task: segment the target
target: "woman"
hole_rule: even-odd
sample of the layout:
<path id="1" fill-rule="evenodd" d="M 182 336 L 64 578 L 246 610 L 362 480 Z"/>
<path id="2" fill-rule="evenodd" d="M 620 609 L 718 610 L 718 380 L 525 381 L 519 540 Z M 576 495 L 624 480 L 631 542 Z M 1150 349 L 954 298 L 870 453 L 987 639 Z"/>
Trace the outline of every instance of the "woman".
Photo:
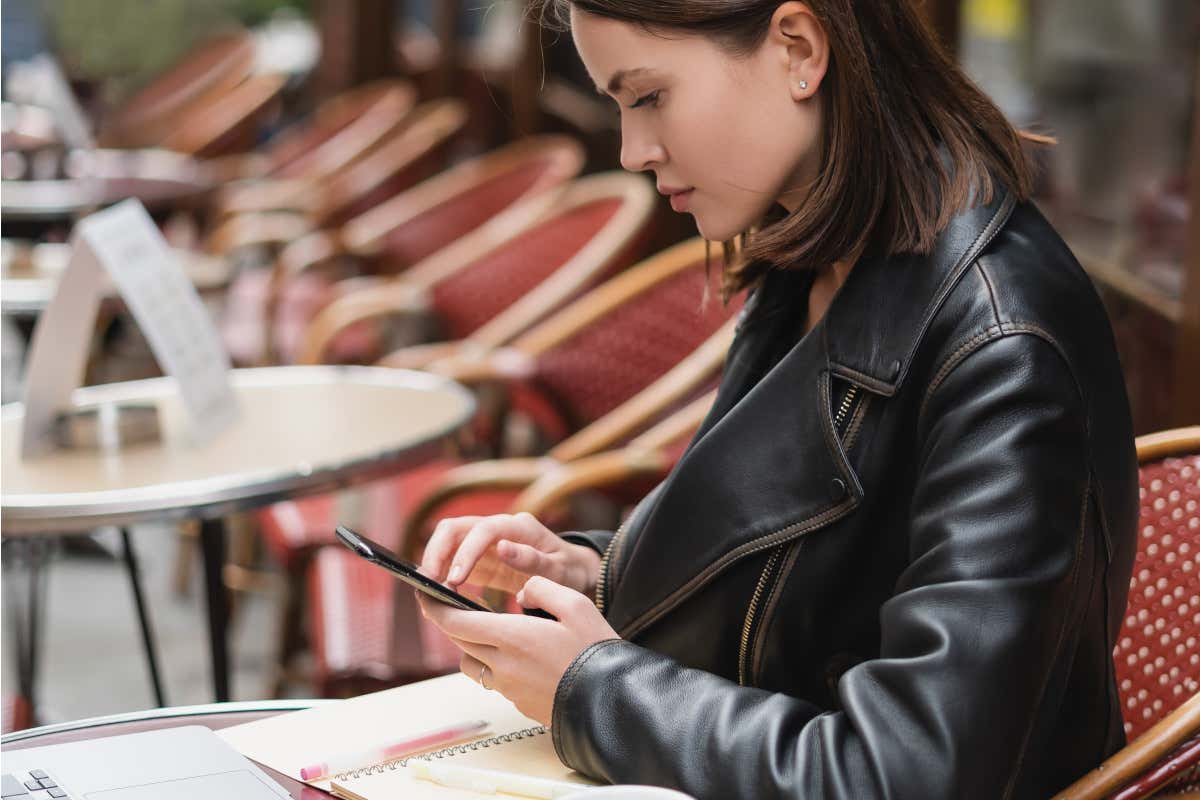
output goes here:
<path id="1" fill-rule="evenodd" d="M 676 210 L 690 213 L 707 239 L 727 241 L 760 225 L 724 276 L 728 291 L 752 290 L 714 407 L 674 471 L 631 515 L 621 531 L 554 536 L 529 515 L 447 519 L 437 525 L 421 565 L 432 576 L 515 591 L 522 606 L 548 609 L 558 621 L 424 606 L 427 615 L 463 648 L 462 670 L 551 728 L 562 761 L 598 779 L 674 786 L 701 798 L 1046 797 L 1093 767 L 1124 742 L 1110 652 L 1123 612 L 1135 542 L 1136 472 L 1127 400 L 1107 318 L 1085 274 L 1028 199 L 1030 178 L 1017 133 L 944 54 L 907 0 L 554 0 L 596 85 L 621 105 L 623 167 L 653 172 Z"/>

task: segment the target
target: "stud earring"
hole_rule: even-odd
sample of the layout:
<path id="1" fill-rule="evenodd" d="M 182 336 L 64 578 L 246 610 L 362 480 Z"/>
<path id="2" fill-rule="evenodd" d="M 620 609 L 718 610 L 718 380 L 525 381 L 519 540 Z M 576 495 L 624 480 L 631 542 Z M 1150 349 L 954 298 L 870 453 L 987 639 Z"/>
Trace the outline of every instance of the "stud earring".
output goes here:
<path id="1" fill-rule="evenodd" d="M 802 79 L 797 83 L 799 90 L 805 90 L 809 87 L 807 81 Z"/>

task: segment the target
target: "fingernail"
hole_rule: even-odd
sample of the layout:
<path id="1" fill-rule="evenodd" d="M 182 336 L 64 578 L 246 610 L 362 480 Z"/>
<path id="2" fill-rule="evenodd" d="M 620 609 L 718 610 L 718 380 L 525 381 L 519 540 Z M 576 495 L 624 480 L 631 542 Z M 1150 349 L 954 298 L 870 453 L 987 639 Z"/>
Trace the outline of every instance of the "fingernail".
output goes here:
<path id="1" fill-rule="evenodd" d="M 458 581 L 462 571 L 461 567 L 457 565 L 453 565 L 451 569 L 448 576 L 448 582 L 454 583 Z"/>
<path id="2" fill-rule="evenodd" d="M 519 604 L 523 606 L 524 604 L 524 590 L 520 590 L 516 595 L 516 599 Z"/>

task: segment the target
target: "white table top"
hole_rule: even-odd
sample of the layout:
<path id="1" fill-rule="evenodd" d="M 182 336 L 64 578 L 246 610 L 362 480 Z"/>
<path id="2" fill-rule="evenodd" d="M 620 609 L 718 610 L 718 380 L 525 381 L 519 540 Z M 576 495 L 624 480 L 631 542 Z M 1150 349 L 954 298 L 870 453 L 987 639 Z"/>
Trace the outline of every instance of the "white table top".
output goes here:
<path id="1" fill-rule="evenodd" d="M 57 291 L 61 274 L 67 267 L 71 254 L 71 246 L 64 243 L 45 243 L 33 245 L 23 242 L 4 240 L 0 245 L 0 310 L 7 314 L 24 315 L 36 315 L 47 307 Z M 229 260 L 210 255 L 180 250 L 174 250 L 183 270 L 199 292 L 207 292 L 222 288 L 232 279 L 233 266 Z M 115 299 L 117 291 L 106 276 L 107 290 Z"/>
<path id="2" fill-rule="evenodd" d="M 314 366 L 233 370 L 232 380 L 241 410 L 240 419 L 210 442 L 198 447 L 189 442 L 186 416 L 173 379 L 161 378 L 84 388 L 76 392 L 76 405 L 116 401 L 155 401 L 159 408 L 162 442 L 132 446 L 114 453 L 92 450 L 60 450 L 29 461 L 20 460 L 22 405 L 8 403 L 0 412 L 2 530 L 5 535 L 86 530 L 102 525 L 125 525 L 144 520 L 213 517 L 291 497 L 322 492 L 386 476 L 437 453 L 444 438 L 464 424 L 474 412 L 474 397 L 458 384 L 426 373 L 374 367 Z"/>

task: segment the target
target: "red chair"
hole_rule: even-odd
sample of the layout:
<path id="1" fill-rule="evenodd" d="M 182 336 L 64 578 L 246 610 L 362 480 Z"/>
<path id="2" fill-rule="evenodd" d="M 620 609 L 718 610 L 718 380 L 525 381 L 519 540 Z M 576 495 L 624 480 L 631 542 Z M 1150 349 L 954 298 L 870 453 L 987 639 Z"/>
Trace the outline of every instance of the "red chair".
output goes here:
<path id="1" fill-rule="evenodd" d="M 246 152 L 256 144 L 264 119 L 271 115 L 286 81 L 285 75 L 263 74 L 249 77 L 220 96 L 180 114 L 178 126 L 161 141 L 164 148 L 206 159 L 211 159 Z M 227 174 L 219 167 L 236 162 L 228 160 L 215 162 L 214 177 L 221 181 L 236 178 L 238 174 Z M 243 158 L 235 163 L 246 163 Z"/>
<path id="2" fill-rule="evenodd" d="M 583 428 L 540 458 L 513 458 L 462 464 L 447 460 L 393 482 L 392 504 L 399 507 L 405 533 L 394 544 L 413 557 L 436 517 L 505 512 L 521 490 L 563 470 L 564 465 L 593 460 L 604 474 L 615 475 L 619 465 L 640 470 L 641 482 L 622 472 L 620 504 L 649 489 L 648 478 L 661 474 L 679 454 L 667 448 L 640 447 L 616 454 L 607 452 L 626 442 L 716 380 L 733 329 L 729 317 L 738 305 L 724 306 L 714 299 L 701 309 L 708 268 L 705 243 L 695 239 L 652 258 L 606 283 L 489 357 L 453 359 L 432 364 L 430 368 L 472 384 L 502 382 L 512 394 L 512 408 L 558 431 Z M 374 663 L 381 640 L 364 640 L 360 647 L 322 648 L 322 641 L 343 642 L 343 626 L 331 627 L 339 614 L 326 606 L 311 617 L 319 685 L 337 695 L 368 677 L 354 666 L 360 661 Z M 355 582 L 342 582 L 347 565 L 337 550 L 319 555 L 310 578 L 310 603 L 324 597 L 336 608 L 351 608 L 380 615 L 395 615 L 389 594 L 374 583 L 387 576 L 360 576 Z M 407 649 L 407 661 L 393 663 L 397 675 L 419 676 L 443 667 L 436 657 L 445 649 Z M 710 399 L 673 418 L 673 439 L 686 443 Z M 339 510 L 330 503 L 307 514 L 314 534 L 328 536 Z M 397 525 L 368 529 L 368 535 L 396 538 Z M 523 377 L 511 377 L 510 365 L 525 364 Z M 425 643 L 437 636 L 426 631 L 420 639 Z M 661 437 L 665 428 L 657 425 L 657 433 L 644 435 Z M 340 586 L 350 593 L 346 599 L 337 594 Z M 372 666 L 373 681 L 382 673 Z M 364 526 L 376 522 L 369 513 Z M 375 499 L 389 501 L 384 492 Z M 328 516 L 316 519 L 318 509 Z"/>
<path id="3" fill-rule="evenodd" d="M 305 181 L 288 195 L 292 212 L 241 213 L 229 220 L 215 232 L 244 244 L 253 237 L 272 234 L 261 225 L 268 219 L 281 230 L 285 227 L 283 220 L 292 220 L 290 227 L 303 233 L 292 239 L 269 268 L 243 271 L 230 292 L 223 328 L 226 345 L 236 363 L 273 363 L 281 359 L 274 333 L 278 308 L 291 309 L 285 316 L 302 324 L 326 301 L 328 276 L 291 267 L 296 260 L 327 259 L 336 243 L 336 227 L 346 219 L 409 188 L 438 171 L 445 163 L 446 149 L 466 120 L 466 111 L 458 101 L 448 99 L 429 102 L 414 110 L 405 124 L 376 147 L 339 172 L 322 180 Z M 328 227 L 331 231 L 307 236 L 312 229 Z M 243 233 L 229 234 L 230 227 Z M 294 331 L 291 341 L 300 335 Z"/>
<path id="4" fill-rule="evenodd" d="M 1125 620 L 1113 652 L 1129 745 L 1056 797 L 1068 800 L 1114 797 L 1123 800 L 1200 790 L 1200 642 L 1200 425 L 1138 438 L 1140 510 L 1138 542 Z"/>
<path id="5" fill-rule="evenodd" d="M 274 278 L 279 295 L 273 321 L 278 357 L 285 362 L 315 363 L 326 354 L 302 352 L 301 346 L 306 329 L 317 312 L 333 300 L 363 285 L 364 281 L 340 278 L 350 273 L 373 276 L 393 276 L 470 233 L 520 201 L 574 178 L 583 166 L 583 149 L 573 140 L 562 136 L 546 136 L 520 141 L 451 168 L 349 220 L 341 228 L 315 232 L 285 248 L 277 259 Z M 383 343 L 370 325 L 359 325 L 355 330 L 342 332 L 329 349 L 334 361 L 367 363 L 381 357 Z M 335 222 L 350 213 L 350 207 L 337 213 Z"/>
<path id="6" fill-rule="evenodd" d="M 258 180 L 228 187 L 220 199 L 221 210 L 225 215 L 297 208 L 297 203 L 309 202 L 314 184 L 331 178 L 373 150 L 406 123 L 416 101 L 415 89 L 404 80 L 384 80 L 351 90 L 326 101 L 306 120 L 290 127 L 269 142 L 263 153 L 241 159 L 241 176 Z"/>
<path id="7" fill-rule="evenodd" d="M 161 144 L 162 140 L 179 127 L 181 115 L 190 109 L 202 106 L 220 97 L 249 77 L 254 67 L 256 56 L 255 38 L 247 31 L 241 29 L 205 39 L 161 75 L 139 91 L 106 120 L 98 138 L 102 147 L 149 147 Z"/>

